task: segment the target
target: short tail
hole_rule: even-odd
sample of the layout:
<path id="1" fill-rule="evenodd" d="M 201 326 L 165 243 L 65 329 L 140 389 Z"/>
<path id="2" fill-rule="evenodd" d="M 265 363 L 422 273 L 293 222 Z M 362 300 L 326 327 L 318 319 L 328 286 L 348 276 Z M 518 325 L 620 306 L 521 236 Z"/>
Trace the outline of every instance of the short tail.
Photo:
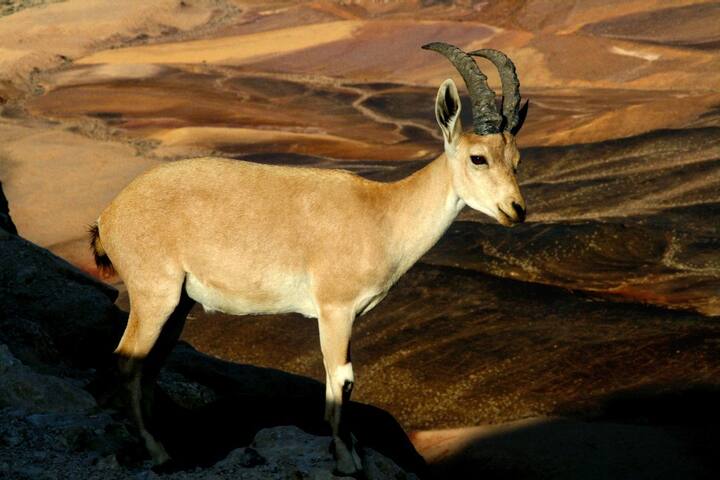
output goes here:
<path id="1" fill-rule="evenodd" d="M 93 253 L 96 266 L 103 277 L 108 277 L 115 274 L 115 270 L 110 259 L 107 255 L 103 247 L 100 237 L 99 228 L 97 222 L 88 227 L 88 231 L 90 238 L 90 247 Z"/>

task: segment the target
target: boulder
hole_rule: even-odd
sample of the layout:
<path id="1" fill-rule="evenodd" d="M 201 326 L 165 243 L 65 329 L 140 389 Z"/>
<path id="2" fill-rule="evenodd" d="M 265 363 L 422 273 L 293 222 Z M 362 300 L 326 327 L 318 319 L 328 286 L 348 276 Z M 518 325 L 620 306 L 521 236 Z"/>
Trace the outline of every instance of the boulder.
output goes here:
<path id="1" fill-rule="evenodd" d="M 0 408 L 21 408 L 30 413 L 44 412 L 67 413 L 83 413 L 88 412 L 96 406 L 94 398 L 79 385 L 54 376 L 38 373 L 24 365 L 12 355 L 6 345 L 0 344 Z"/>
<path id="2" fill-rule="evenodd" d="M 17 358 L 31 366 L 55 366 L 59 364 L 81 368 L 93 366 L 111 354 L 123 328 L 126 315 L 113 304 L 117 294 L 115 289 L 96 280 L 50 252 L 4 229 L 0 229 L 0 342 L 5 343 Z"/>

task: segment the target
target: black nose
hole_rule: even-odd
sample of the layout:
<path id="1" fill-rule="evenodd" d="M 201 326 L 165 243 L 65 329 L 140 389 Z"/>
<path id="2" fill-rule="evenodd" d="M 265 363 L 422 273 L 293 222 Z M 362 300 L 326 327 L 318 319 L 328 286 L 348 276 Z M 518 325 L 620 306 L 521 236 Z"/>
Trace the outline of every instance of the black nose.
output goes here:
<path id="1" fill-rule="evenodd" d="M 526 215 L 526 211 L 518 204 L 514 202 L 512 202 L 512 206 L 517 216 L 517 221 L 521 223 L 525 221 Z"/>

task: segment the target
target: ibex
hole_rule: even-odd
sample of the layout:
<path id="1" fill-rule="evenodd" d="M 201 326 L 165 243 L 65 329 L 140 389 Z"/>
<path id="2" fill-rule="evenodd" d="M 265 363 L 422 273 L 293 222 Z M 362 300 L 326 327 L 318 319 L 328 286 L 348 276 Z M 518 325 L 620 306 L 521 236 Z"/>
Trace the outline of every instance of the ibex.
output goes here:
<path id="1" fill-rule="evenodd" d="M 444 153 L 414 174 L 393 183 L 374 182 L 345 171 L 266 165 L 219 158 L 197 158 L 163 164 L 138 177 L 115 198 L 91 228 L 91 241 L 98 267 L 115 270 L 126 284 L 131 306 L 128 323 L 116 350 L 130 386 L 133 416 L 155 463 L 170 459 L 161 444 L 145 429 L 142 399 L 145 384 L 154 382 L 157 372 L 141 365 L 153 349 L 153 357 L 164 356 L 169 349 L 155 344 L 168 319 L 181 319 L 179 327 L 168 333 L 175 344 L 186 315 L 196 301 L 208 309 L 239 315 L 295 312 L 318 320 L 320 341 L 326 375 L 326 419 L 332 428 L 337 473 L 358 475 L 363 468 L 351 434 L 342 421 L 343 405 L 349 401 L 354 381 L 349 345 L 353 320 L 378 304 L 397 280 L 436 243 L 466 204 L 508 226 L 525 220 L 525 204 L 514 175 L 520 160 L 515 138 L 527 114 L 527 102 L 520 108 L 519 84 L 512 61 L 500 51 L 484 49 L 466 53 L 450 44 L 435 42 L 422 47 L 445 55 L 462 75 L 472 100 L 473 133 L 463 133 L 460 119 L 461 103 L 455 83 L 447 78 L 438 89 L 434 110 L 444 141 Z M 496 107 L 495 96 L 472 56 L 488 58 L 499 69 L 503 92 L 502 113 Z"/>

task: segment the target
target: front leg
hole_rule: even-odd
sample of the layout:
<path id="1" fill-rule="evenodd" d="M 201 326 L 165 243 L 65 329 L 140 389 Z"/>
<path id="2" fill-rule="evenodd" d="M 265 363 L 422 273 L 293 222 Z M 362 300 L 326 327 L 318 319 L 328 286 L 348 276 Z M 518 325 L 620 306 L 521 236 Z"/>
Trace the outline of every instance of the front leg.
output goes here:
<path id="1" fill-rule="evenodd" d="M 354 447 L 354 441 L 343 415 L 344 406 L 349 402 L 354 382 L 354 377 L 349 355 L 349 347 L 351 330 L 354 319 L 354 311 L 349 308 L 333 308 L 322 308 L 319 320 L 320 341 L 326 373 L 326 418 L 332 429 L 337 473 L 344 475 L 358 475 L 362 470 L 362 463 Z"/>
<path id="2" fill-rule="evenodd" d="M 334 399 L 331 386 L 332 385 L 332 381 L 329 374 L 329 368 L 325 365 L 326 376 L 325 409 L 324 418 L 327 423 L 332 424 L 334 415 Z"/>

